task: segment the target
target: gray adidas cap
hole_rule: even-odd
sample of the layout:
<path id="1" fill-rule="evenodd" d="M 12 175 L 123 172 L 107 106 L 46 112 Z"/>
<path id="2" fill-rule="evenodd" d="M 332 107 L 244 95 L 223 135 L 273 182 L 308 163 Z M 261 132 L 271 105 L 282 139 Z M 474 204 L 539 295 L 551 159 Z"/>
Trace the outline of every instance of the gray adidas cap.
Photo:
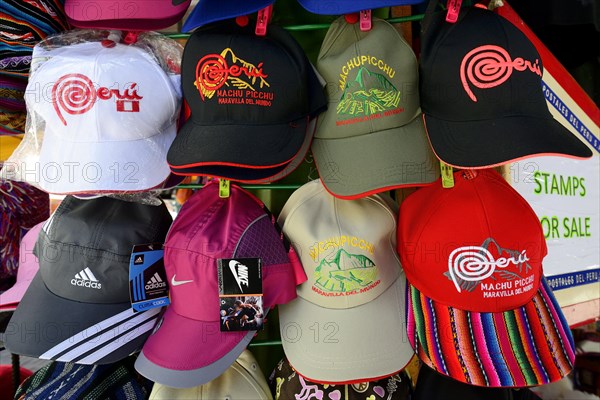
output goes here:
<path id="1" fill-rule="evenodd" d="M 172 219 L 165 205 L 151 206 L 104 197 L 88 200 L 67 196 L 41 230 L 34 251 L 39 260 L 39 269 L 7 327 L 5 338 L 7 348 L 13 353 L 39 358 L 84 364 L 103 364 L 115 362 L 140 349 L 159 317 L 160 307 L 136 314 L 131 308 L 129 297 L 129 260 L 133 245 L 164 241 Z"/>
<path id="2" fill-rule="evenodd" d="M 320 176 L 327 190 L 338 197 L 352 199 L 404 186 L 418 186 L 431 183 L 439 177 L 439 166 L 428 141 L 423 123 L 419 101 L 418 63 L 412 49 L 394 27 L 385 21 L 373 18 L 371 30 L 366 32 L 360 30 L 359 24 L 349 24 L 341 16 L 331 26 L 325 38 L 318 57 L 317 68 L 327 83 L 328 109 L 319 117 L 312 149 Z"/>

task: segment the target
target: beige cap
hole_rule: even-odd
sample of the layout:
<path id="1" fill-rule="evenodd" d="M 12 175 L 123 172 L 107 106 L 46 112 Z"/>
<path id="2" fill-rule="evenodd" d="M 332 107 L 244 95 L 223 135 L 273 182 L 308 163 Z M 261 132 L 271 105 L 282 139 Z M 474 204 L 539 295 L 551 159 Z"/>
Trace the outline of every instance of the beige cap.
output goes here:
<path id="1" fill-rule="evenodd" d="M 174 388 L 159 384 L 155 384 L 150 396 L 150 400 L 213 400 L 217 399 L 238 400 L 272 400 L 272 396 L 264 376 L 258 364 L 250 351 L 245 350 L 231 366 L 222 375 L 211 381 L 203 385 L 184 389 Z"/>
<path id="2" fill-rule="evenodd" d="M 373 195 L 355 200 L 343 200 L 335 197 L 326 191 L 319 179 L 304 185 L 291 195 L 280 214 L 278 222 L 299 256 L 308 280 L 297 288 L 298 297 L 290 302 L 279 306 L 280 329 L 284 351 L 293 368 L 310 381 L 324 383 L 361 382 L 391 375 L 403 369 L 414 354 L 406 336 L 405 301 L 406 278 L 396 252 L 397 206 L 388 195 Z"/>

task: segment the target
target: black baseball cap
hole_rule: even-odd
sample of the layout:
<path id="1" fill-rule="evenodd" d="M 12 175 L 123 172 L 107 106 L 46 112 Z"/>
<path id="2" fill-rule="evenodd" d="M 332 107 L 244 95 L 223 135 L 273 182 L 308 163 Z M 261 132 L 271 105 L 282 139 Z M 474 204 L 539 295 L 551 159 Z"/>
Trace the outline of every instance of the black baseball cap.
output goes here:
<path id="1" fill-rule="evenodd" d="M 454 398 L 464 400 L 541 400 L 537 395 L 527 388 L 510 388 L 488 387 L 477 386 L 464 383 L 453 379 L 445 375 L 441 374 L 423 364 L 419 371 L 414 393 L 412 397 L 413 400 L 445 400 L 449 398 L 449 393 Z"/>
<path id="2" fill-rule="evenodd" d="M 549 155 L 588 159 L 593 153 L 585 144 L 553 118 L 548 109 L 542 89 L 542 60 L 536 48 L 519 29 L 502 17 L 488 10 L 475 7 L 463 7 L 455 24 L 445 22 L 446 11 L 427 15 L 423 26 L 420 67 L 421 81 L 420 88 L 422 109 L 429 139 L 436 155 L 447 164 L 462 168 L 485 168 L 499 165 L 535 155 Z"/>
<path id="3" fill-rule="evenodd" d="M 310 119 L 305 136 L 304 141 L 299 151 L 292 161 L 286 164 L 272 168 L 254 169 L 223 166 L 210 166 L 202 167 L 202 172 L 208 176 L 227 179 L 243 183 L 252 184 L 262 184 L 275 182 L 287 176 L 297 169 L 304 161 L 312 142 L 316 127 L 317 117 Z M 177 174 L 184 175 L 195 175 L 196 168 L 187 169 L 177 169 Z"/>
<path id="4" fill-rule="evenodd" d="M 41 230 L 33 252 L 39 258 L 39 269 L 7 327 L 5 335 L 6 347 L 13 353 L 32 357 L 84 364 L 103 364 L 115 362 L 140 349 L 159 317 L 160 307 L 137 313 L 133 312 L 129 298 L 129 262 L 133 245 L 163 242 L 173 219 L 163 202 L 159 207 L 104 197 L 88 200 L 67 196 Z"/>
<path id="5" fill-rule="evenodd" d="M 253 24 L 243 27 L 230 20 L 196 30 L 185 46 L 182 63 L 182 81 L 184 96 L 191 112 L 190 118 L 182 128 L 168 152 L 167 159 L 173 173 L 187 175 L 208 175 L 243 181 L 247 169 L 250 180 L 259 180 L 276 174 L 278 167 L 285 167 L 299 154 L 305 141 L 309 119 L 326 108 L 326 100 L 321 84 L 299 44 L 281 27 L 270 25 L 266 36 L 255 36 Z"/>

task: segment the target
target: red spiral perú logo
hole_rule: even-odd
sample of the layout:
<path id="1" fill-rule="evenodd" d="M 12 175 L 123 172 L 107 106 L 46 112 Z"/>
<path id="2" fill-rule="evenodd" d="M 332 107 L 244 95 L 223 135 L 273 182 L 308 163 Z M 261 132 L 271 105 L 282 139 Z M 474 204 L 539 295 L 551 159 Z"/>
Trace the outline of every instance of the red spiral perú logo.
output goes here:
<path id="1" fill-rule="evenodd" d="M 61 110 L 72 115 L 82 114 L 90 110 L 93 106 L 97 98 L 96 90 L 91 80 L 83 74 L 68 74 L 63 76 L 54 84 L 52 92 L 53 104 L 57 114 L 66 127 L 67 123 L 63 116 Z"/>
<path id="2" fill-rule="evenodd" d="M 229 75 L 229 70 L 226 59 L 218 54 L 208 54 L 199 60 L 196 69 L 196 81 L 201 98 L 204 100 L 204 95 L 203 90 L 210 91 L 215 91 L 222 87 L 226 82 Z"/>
<path id="3" fill-rule="evenodd" d="M 477 102 L 477 98 L 472 91 L 470 85 L 482 89 L 486 89 L 498 86 L 502 84 L 509 79 L 513 72 L 513 70 L 522 71 L 528 70 L 542 76 L 541 68 L 537 59 L 533 62 L 518 57 L 513 60 L 510 55 L 504 48 L 493 45 L 485 45 L 476 48 L 467 53 L 462 60 L 460 68 L 460 76 L 464 90 L 474 102 Z"/>
<path id="4" fill-rule="evenodd" d="M 471 99 L 476 102 L 477 99 L 469 87 L 469 83 L 476 87 L 483 89 L 497 86 L 502 84 L 509 78 L 512 73 L 511 57 L 505 49 L 497 46 L 488 45 L 479 47 L 466 54 L 462 61 L 460 71 L 462 84 L 465 90 Z"/>

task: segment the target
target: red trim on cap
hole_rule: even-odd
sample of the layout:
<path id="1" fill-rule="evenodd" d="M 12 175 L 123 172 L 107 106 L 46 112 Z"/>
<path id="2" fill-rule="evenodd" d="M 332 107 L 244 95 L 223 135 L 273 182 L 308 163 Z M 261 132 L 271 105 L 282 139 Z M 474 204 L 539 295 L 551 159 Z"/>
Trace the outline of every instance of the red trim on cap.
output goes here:
<path id="1" fill-rule="evenodd" d="M 201 162 L 189 164 L 180 165 L 176 166 L 169 164 L 172 170 L 175 169 L 179 169 L 195 167 L 206 166 L 222 166 L 237 167 L 251 169 L 267 169 L 276 167 L 284 165 L 292 161 L 295 157 L 295 154 L 293 157 L 286 161 L 276 164 L 264 166 L 253 166 L 245 164 L 234 163 L 230 162 Z"/>
<path id="2" fill-rule="evenodd" d="M 315 383 L 323 385 L 349 385 L 382 380 L 398 374 L 404 370 L 404 368 L 393 373 L 371 378 L 359 379 L 355 380 L 331 382 L 316 380 L 308 377 L 302 374 L 296 370 L 288 359 L 288 363 L 291 368 L 300 376 L 311 383 Z"/>
<path id="3" fill-rule="evenodd" d="M 418 183 L 420 184 L 413 183 L 397 185 L 393 185 L 371 190 L 366 192 L 362 192 L 358 194 L 352 195 L 341 195 L 333 193 L 327 186 L 323 180 L 319 171 L 318 165 L 315 161 L 316 168 L 319 173 L 319 178 L 327 192 L 333 196 L 340 199 L 349 200 L 354 200 L 363 198 L 372 195 L 389 191 L 399 189 L 412 188 L 412 187 L 416 188 L 429 186 L 435 183 L 438 180 L 435 180 L 429 183 Z M 312 152 L 312 154 L 316 161 L 316 158 Z"/>
<path id="4" fill-rule="evenodd" d="M 581 157 L 559 153 L 538 153 L 527 155 L 497 163 L 483 166 L 461 166 L 450 163 L 440 158 L 431 142 L 431 140 L 428 132 L 425 118 L 425 114 L 422 115 L 427 138 L 429 142 L 431 148 L 433 152 L 437 159 L 454 168 L 461 169 L 477 170 L 488 169 L 506 165 L 528 159 L 533 158 L 545 156 L 558 157 L 576 160 L 587 160 L 592 157 Z"/>
<path id="5" fill-rule="evenodd" d="M 194 173 L 179 172 L 175 170 L 172 170 L 172 174 L 180 176 L 208 176 L 221 179 L 225 179 L 229 180 L 233 182 L 237 182 L 245 184 L 266 184 L 274 182 L 276 180 L 268 181 L 268 180 L 281 174 L 284 170 L 278 172 L 270 176 L 260 179 L 253 180 L 237 179 L 231 179 L 230 177 L 226 177 L 213 174 L 206 174 L 194 172 Z M 286 176 L 290 174 L 296 170 L 302 163 L 300 163 L 288 172 L 286 170 Z M 290 164 L 293 160 L 289 162 Z"/>

